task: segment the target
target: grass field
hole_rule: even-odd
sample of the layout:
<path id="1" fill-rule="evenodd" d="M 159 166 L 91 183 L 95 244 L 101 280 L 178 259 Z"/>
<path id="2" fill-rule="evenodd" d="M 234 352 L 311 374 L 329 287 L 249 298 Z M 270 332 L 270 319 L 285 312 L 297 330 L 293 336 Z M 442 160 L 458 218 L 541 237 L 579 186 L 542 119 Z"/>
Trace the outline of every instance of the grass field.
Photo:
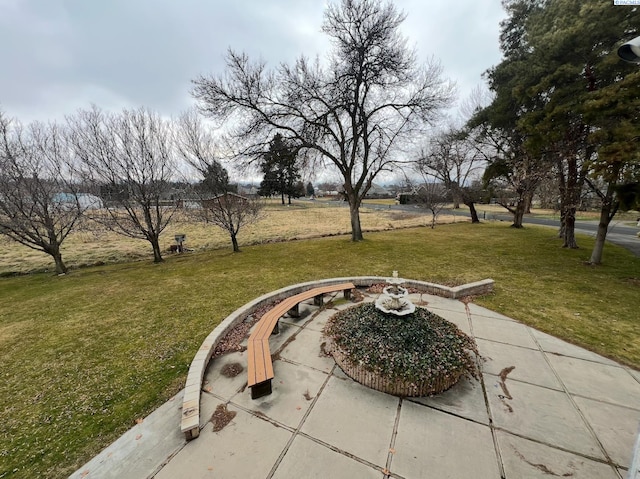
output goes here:
<path id="1" fill-rule="evenodd" d="M 328 235 L 347 234 L 351 231 L 348 207 L 337 201 L 295 202 L 290 206 L 282 206 L 279 201 L 267 200 L 260 222 L 241 229 L 239 236 L 240 247 L 285 240 L 304 239 Z M 84 231 L 74 233 L 63 243 L 62 252 L 65 263 L 72 268 L 127 261 L 145 260 L 152 257 L 151 246 L 147 241 L 127 238 L 94 225 Z M 221 229 L 188 216 L 181 212 L 177 212 L 173 221 L 161 237 L 161 246 L 164 251 L 174 242 L 174 234 L 186 234 L 186 247 L 198 251 L 231 247 L 230 239 L 227 233 Z M 15 243 L 0 235 L 0 276 L 15 273 L 53 271 L 53 261 L 45 254 Z M 362 228 L 367 232 L 426 225 L 431 219 L 425 212 L 410 213 L 395 211 L 379 211 L 364 207 L 361 211 Z M 438 221 L 445 223 L 455 219 L 442 215 Z"/>
<path id="2" fill-rule="evenodd" d="M 0 478 L 65 477 L 183 387 L 190 361 L 206 335 L 234 309 L 264 293 L 294 283 L 321 278 L 356 275 L 387 275 L 395 269 L 404 277 L 437 282 L 467 282 L 492 277 L 496 282 L 495 294 L 476 299 L 478 303 L 577 344 L 630 365 L 640 368 L 640 328 L 637 305 L 640 289 L 640 260 L 621 248 L 606 245 L 602 267 L 585 266 L 593 240 L 580 236 L 581 250 L 563 250 L 553 230 L 533 227 L 513 231 L 506 223 L 458 224 L 368 233 L 364 242 L 352 243 L 346 236 L 245 246 L 241 254 L 233 254 L 229 248 L 203 251 L 170 257 L 160 265 L 144 261 L 78 269 L 67 275 L 35 274 L 0 279 L 0 422 Z"/>

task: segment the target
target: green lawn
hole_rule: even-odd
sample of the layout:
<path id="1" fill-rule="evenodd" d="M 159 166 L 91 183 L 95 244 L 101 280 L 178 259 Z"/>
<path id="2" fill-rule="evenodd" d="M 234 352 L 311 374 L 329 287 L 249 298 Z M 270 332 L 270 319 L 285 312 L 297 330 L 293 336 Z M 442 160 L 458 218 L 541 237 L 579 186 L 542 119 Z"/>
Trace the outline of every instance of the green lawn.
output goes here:
<path id="1" fill-rule="evenodd" d="M 366 241 L 352 244 L 346 236 L 246 247 L 240 255 L 223 250 L 171 257 L 164 264 L 136 263 L 81 269 L 61 277 L 42 274 L 0 279 L 0 423 L 0 478 L 65 477 L 182 387 L 190 361 L 204 338 L 227 314 L 259 295 L 290 284 L 321 278 L 357 275 L 387 275 L 397 269 L 403 277 L 439 282 L 468 282 L 492 277 L 496 282 L 495 294 L 478 299 L 477 303 L 640 369 L 640 326 L 638 306 L 640 295 L 640 260 L 621 248 L 606 245 L 602 267 L 585 266 L 593 240 L 580 236 L 581 250 L 562 250 L 553 229 L 531 227 L 516 231 L 501 223 L 461 224 L 366 234 Z"/>

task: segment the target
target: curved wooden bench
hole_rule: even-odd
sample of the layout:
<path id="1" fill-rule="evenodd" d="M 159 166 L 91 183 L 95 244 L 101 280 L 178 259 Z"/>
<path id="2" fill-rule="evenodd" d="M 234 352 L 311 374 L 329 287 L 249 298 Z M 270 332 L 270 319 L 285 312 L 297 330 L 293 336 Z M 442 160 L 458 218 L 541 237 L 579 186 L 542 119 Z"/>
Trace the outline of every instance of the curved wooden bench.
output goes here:
<path id="1" fill-rule="evenodd" d="M 322 307 L 324 294 L 343 290 L 345 298 L 349 298 L 351 289 L 355 288 L 354 283 L 343 283 L 335 285 L 314 288 L 287 298 L 263 315 L 248 339 L 247 354 L 248 386 L 251 390 L 252 400 L 272 393 L 271 381 L 274 377 L 273 365 L 269 345 L 269 336 L 278 333 L 278 320 L 288 312 L 294 317 L 299 315 L 298 309 L 299 303 L 308 299 L 314 298 L 314 303 Z"/>

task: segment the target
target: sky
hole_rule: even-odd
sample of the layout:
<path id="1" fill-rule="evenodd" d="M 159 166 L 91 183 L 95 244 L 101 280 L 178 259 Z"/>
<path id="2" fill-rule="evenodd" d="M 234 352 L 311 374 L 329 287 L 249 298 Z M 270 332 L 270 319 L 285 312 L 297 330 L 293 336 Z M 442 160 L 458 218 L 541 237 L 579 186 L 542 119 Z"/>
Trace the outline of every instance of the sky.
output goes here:
<path id="1" fill-rule="evenodd" d="M 302 54 L 312 58 L 325 57 L 330 44 L 320 30 L 326 1 L 316 0 L 0 0 L 0 110 L 24 122 L 56 120 L 92 104 L 111 111 L 144 106 L 167 116 L 176 116 L 195 103 L 190 94 L 191 80 L 199 76 L 224 73 L 224 55 L 228 48 L 245 52 L 253 59 L 262 59 L 275 68 L 280 62 L 291 63 Z M 458 98 L 466 98 L 473 88 L 484 83 L 480 75 L 502 58 L 498 47 L 499 21 L 506 16 L 498 0 L 395 0 L 396 7 L 408 15 L 401 29 L 411 45 L 415 47 L 422 62 L 433 56 L 441 62 L 444 76 L 456 81 Z"/>

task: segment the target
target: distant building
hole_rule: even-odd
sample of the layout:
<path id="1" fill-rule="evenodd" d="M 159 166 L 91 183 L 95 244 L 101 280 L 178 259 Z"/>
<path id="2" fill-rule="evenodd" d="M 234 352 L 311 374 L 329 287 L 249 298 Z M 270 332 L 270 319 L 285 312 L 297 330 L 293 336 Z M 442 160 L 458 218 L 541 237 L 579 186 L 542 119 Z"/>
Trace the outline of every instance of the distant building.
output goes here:
<path id="1" fill-rule="evenodd" d="M 255 198 L 259 196 L 258 191 L 258 187 L 257 187 L 253 185 L 239 185 L 238 184 L 237 189 L 238 194 L 247 197 Z"/>
<path id="2" fill-rule="evenodd" d="M 365 198 L 374 199 L 381 199 L 392 198 L 394 197 L 393 193 L 386 188 L 382 186 L 373 183 L 371 187 L 365 196 Z"/>
<path id="3" fill-rule="evenodd" d="M 53 196 L 53 202 L 62 205 L 67 205 L 75 207 L 76 202 L 82 210 L 97 209 L 104 208 L 104 203 L 100 197 L 86 193 L 80 193 L 76 194 L 72 193 L 59 193 Z"/>

